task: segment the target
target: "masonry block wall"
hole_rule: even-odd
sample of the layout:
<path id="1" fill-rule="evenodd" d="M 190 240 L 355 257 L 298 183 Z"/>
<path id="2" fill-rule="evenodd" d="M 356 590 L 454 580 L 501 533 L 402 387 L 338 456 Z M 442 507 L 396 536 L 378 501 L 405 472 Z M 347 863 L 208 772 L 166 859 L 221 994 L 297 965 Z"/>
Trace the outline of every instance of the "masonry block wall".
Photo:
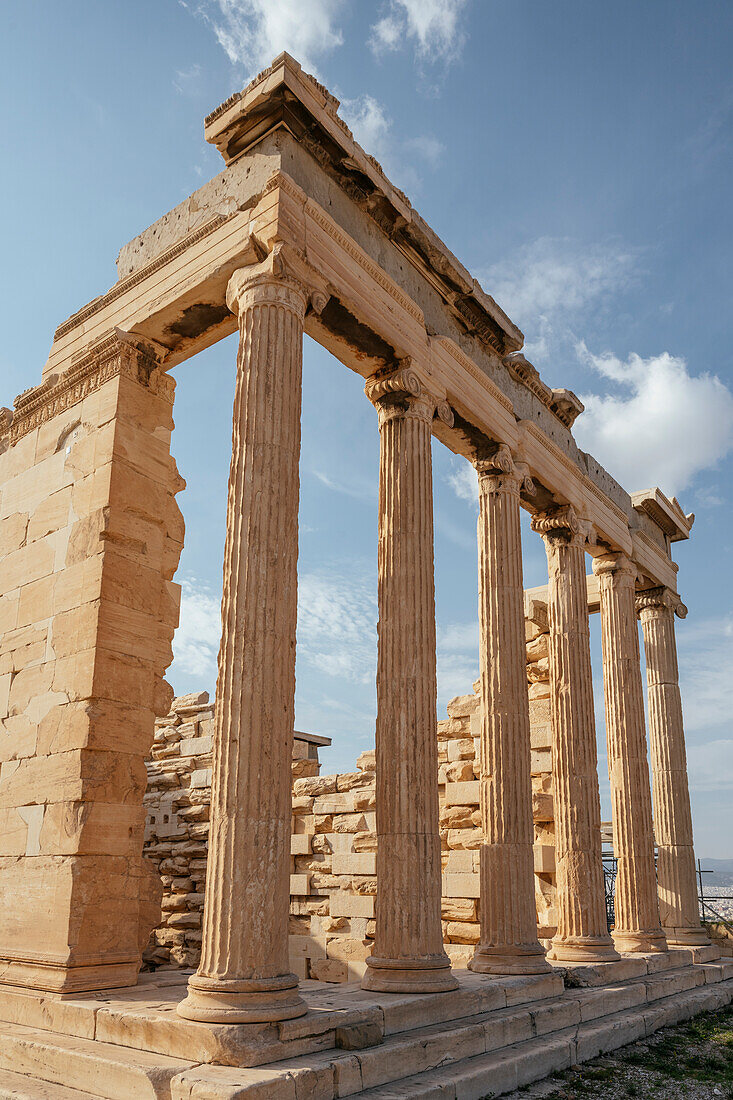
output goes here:
<path id="1" fill-rule="evenodd" d="M 157 918 L 160 885 L 142 857 L 146 757 L 150 749 L 155 714 L 168 711 L 172 692 L 162 677 L 171 659 L 171 640 L 178 620 L 179 586 L 172 582 L 183 541 L 183 521 L 174 499 L 182 485 L 169 450 L 174 382 L 156 370 L 155 362 L 121 334 L 113 333 L 83 357 L 59 380 L 54 376 L 17 399 L 14 418 L 4 409 L 0 415 L 0 903 L 3 929 L 0 967 L 5 981 L 64 991 L 135 983 L 143 946 Z"/>
<path id="2" fill-rule="evenodd" d="M 374 749 L 360 754 L 355 773 L 319 776 L 318 746 L 329 740 L 295 732 L 293 755 L 290 936 L 291 967 L 302 978 L 339 982 L 360 979 L 372 947 L 376 892 L 376 806 Z M 170 714 L 156 721 L 155 740 L 148 766 L 145 854 L 159 869 L 164 891 L 160 926 L 155 930 L 144 956 L 149 966 L 196 967 L 200 953 L 211 783 L 213 707 L 206 692 L 175 699 Z M 448 703 L 448 717 L 438 723 L 439 787 L 443 874 L 442 921 L 446 949 L 454 966 L 467 966 L 479 937 L 479 883 L 478 850 L 480 844 L 478 695 L 475 690 Z M 532 600 L 526 617 L 527 667 L 532 736 L 533 811 L 535 822 L 535 877 L 539 935 L 546 940 L 554 934 L 556 922 L 546 608 Z"/>

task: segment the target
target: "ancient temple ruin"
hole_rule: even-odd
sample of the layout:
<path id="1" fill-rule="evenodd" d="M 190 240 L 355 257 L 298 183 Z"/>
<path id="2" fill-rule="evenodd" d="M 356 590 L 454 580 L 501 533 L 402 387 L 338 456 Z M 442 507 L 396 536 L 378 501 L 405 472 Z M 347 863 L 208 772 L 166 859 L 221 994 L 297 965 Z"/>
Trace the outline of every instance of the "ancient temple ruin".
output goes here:
<path id="1" fill-rule="evenodd" d="M 354 140 L 330 94 L 286 54 L 206 118 L 205 136 L 222 154 L 226 169 L 120 251 L 116 284 L 59 326 L 40 381 L 0 415 L 0 1085 L 33 1097 L 32 1080 L 58 1083 L 90 1096 L 330 1098 L 367 1094 L 460 1097 L 495 1095 L 732 998 L 733 964 L 720 959 L 699 921 L 674 619 L 684 615 L 670 544 L 689 537 L 693 519 L 656 487 L 628 494 L 571 436 L 582 405 L 570 390 L 549 388 L 522 352 L 523 335 Z M 359 770 L 373 775 L 374 846 L 331 853 L 345 876 L 374 880 L 364 891 L 339 888 L 341 908 L 374 923 L 362 959 L 346 950 L 346 972 L 291 965 L 293 901 L 310 895 L 310 877 L 290 861 L 315 854 L 315 798 L 348 793 L 292 791 L 302 335 L 306 332 L 363 379 L 380 437 L 376 755 Z M 143 854 L 148 759 L 156 730 L 174 727 L 166 680 L 181 591 L 174 580 L 185 531 L 175 496 L 184 485 L 170 451 L 176 367 L 196 352 L 239 331 L 216 706 L 208 717 L 213 765 L 205 862 L 179 878 L 205 887 L 196 970 L 139 972 L 151 931 L 161 925 L 161 877 Z M 458 792 L 479 843 L 451 850 L 438 794 L 441 763 L 437 720 L 431 450 L 432 435 L 478 470 L 480 680 L 467 712 L 448 716 L 473 742 L 474 778 L 443 780 L 477 785 Z M 548 554 L 544 646 L 549 770 L 543 805 L 553 821 L 552 929 L 538 927 L 527 635 L 519 518 L 525 507 Z M 606 923 L 588 610 L 600 611 L 614 846 L 618 861 L 613 933 Z M 445 922 L 445 878 L 471 874 L 471 921 Z M 446 922 L 477 925 L 461 961 L 446 945 Z M 636 619 L 642 623 L 648 690 L 646 722 Z M 314 818 L 313 829 L 294 826 L 299 814 Z"/>

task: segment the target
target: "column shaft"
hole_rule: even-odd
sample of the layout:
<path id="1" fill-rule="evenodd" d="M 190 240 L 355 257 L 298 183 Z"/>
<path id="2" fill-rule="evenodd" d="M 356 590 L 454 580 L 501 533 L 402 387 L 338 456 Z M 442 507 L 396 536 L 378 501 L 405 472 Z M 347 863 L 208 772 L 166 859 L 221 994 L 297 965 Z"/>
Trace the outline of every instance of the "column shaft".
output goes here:
<path id="1" fill-rule="evenodd" d="M 543 534 L 548 558 L 549 584 L 548 594 L 550 687 L 553 731 L 552 765 L 555 814 L 558 927 L 549 958 L 567 961 L 608 961 L 618 958 L 607 930 L 600 828 L 600 805 L 586 585 L 584 540 L 574 509 L 567 507 L 556 512 L 533 517 L 533 528 Z"/>
<path id="2" fill-rule="evenodd" d="M 600 586 L 604 689 L 609 773 L 611 788 L 614 851 L 617 859 L 614 942 L 621 952 L 646 952 L 666 949 L 666 941 L 661 930 L 658 905 L 651 803 L 638 633 L 634 604 L 636 569 L 623 554 L 594 559 L 593 567 Z"/>
<path id="3" fill-rule="evenodd" d="M 469 968 L 482 973 L 521 974 L 547 972 L 550 968 L 538 939 L 534 883 L 530 729 L 527 687 L 519 494 L 521 475 L 516 471 L 509 450 L 502 446 L 494 457 L 476 461 L 479 478 L 479 514 L 478 525 L 481 716 L 481 758 L 480 791 L 484 842 L 480 849 L 480 907 L 481 937 Z"/>
<path id="4" fill-rule="evenodd" d="M 251 280 L 243 269 L 231 278 L 226 299 L 239 314 L 240 337 L 233 419 L 233 445 L 229 484 L 222 606 L 222 637 L 219 656 L 215 719 L 216 724 L 209 846 L 201 962 L 179 1011 L 186 1018 L 205 1021 L 242 1022 L 277 1020 L 300 1015 L 306 1010 L 288 963 L 289 866 L 291 818 L 291 767 L 294 708 L 302 337 L 306 294 L 293 280 L 262 276 Z"/>
<path id="5" fill-rule="evenodd" d="M 443 946 L 441 918 L 441 847 L 438 827 L 436 670 L 431 443 L 431 425 L 435 403 L 422 397 L 418 377 L 407 367 L 389 378 L 367 382 L 367 395 L 378 405 L 380 428 L 380 486 L 379 491 L 377 720 L 376 730 L 377 884 L 375 947 L 362 984 L 366 989 L 395 992 L 437 992 L 457 987 Z"/>
<path id="6" fill-rule="evenodd" d="M 646 659 L 654 816 L 658 858 L 657 874 L 661 923 L 669 943 L 676 946 L 707 946 L 710 942 L 700 923 L 683 721 L 679 683 L 674 620 L 675 608 L 684 609 L 678 598 L 663 587 L 638 594 L 637 607 L 642 625 Z"/>

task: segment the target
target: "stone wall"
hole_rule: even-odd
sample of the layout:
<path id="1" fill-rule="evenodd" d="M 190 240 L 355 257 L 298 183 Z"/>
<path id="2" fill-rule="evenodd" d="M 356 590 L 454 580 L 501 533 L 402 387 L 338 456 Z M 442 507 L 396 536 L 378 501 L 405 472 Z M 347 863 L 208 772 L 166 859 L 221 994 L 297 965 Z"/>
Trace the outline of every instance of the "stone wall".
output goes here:
<path id="1" fill-rule="evenodd" d="M 291 965 L 298 977 L 335 982 L 360 979 L 373 939 L 376 890 L 376 847 L 375 751 L 361 753 L 353 773 L 324 776 L 319 775 L 318 747 L 330 740 L 296 732 L 294 741 L 290 937 Z M 148 966 L 196 967 L 200 952 L 210 797 L 213 709 L 206 692 L 175 699 L 170 715 L 157 721 L 146 799 L 146 855 L 156 863 L 163 882 L 162 923 L 154 933 L 145 956 Z M 450 701 L 446 718 L 438 723 L 440 822 L 443 868 L 442 918 L 446 950 L 455 966 L 466 967 L 479 937 L 479 888 L 478 849 L 481 842 L 479 803 L 479 696 L 474 692 Z M 528 601 L 526 624 L 528 688 L 530 699 L 536 897 L 540 938 L 550 939 L 556 924 L 546 607 L 536 601 Z"/>

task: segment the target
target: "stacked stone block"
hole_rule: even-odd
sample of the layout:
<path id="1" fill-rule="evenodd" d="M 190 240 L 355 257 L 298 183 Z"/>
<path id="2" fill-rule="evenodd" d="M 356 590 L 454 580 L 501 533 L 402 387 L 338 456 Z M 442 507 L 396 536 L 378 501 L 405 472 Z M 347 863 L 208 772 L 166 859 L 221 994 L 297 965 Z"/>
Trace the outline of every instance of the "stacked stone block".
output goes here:
<path id="1" fill-rule="evenodd" d="M 374 750 L 361 753 L 353 773 L 321 776 L 317 749 L 329 739 L 296 732 L 294 736 L 289 940 L 291 969 L 302 979 L 339 982 L 361 979 L 373 944 L 376 892 L 376 783 Z M 144 956 L 149 966 L 196 967 L 200 957 L 211 787 L 213 708 L 206 691 L 175 699 L 170 714 L 156 721 L 155 741 L 148 766 L 146 856 L 156 864 L 163 884 L 162 918 Z M 479 849 L 482 839 L 479 806 L 479 682 L 471 693 L 449 701 L 446 718 L 438 723 L 438 769 L 442 878 L 441 918 L 445 949 L 454 966 L 467 967 L 479 938 Z M 532 599 L 525 608 L 528 691 L 530 700 L 536 904 L 540 939 L 550 941 L 556 926 L 547 618 L 545 605 Z"/>

